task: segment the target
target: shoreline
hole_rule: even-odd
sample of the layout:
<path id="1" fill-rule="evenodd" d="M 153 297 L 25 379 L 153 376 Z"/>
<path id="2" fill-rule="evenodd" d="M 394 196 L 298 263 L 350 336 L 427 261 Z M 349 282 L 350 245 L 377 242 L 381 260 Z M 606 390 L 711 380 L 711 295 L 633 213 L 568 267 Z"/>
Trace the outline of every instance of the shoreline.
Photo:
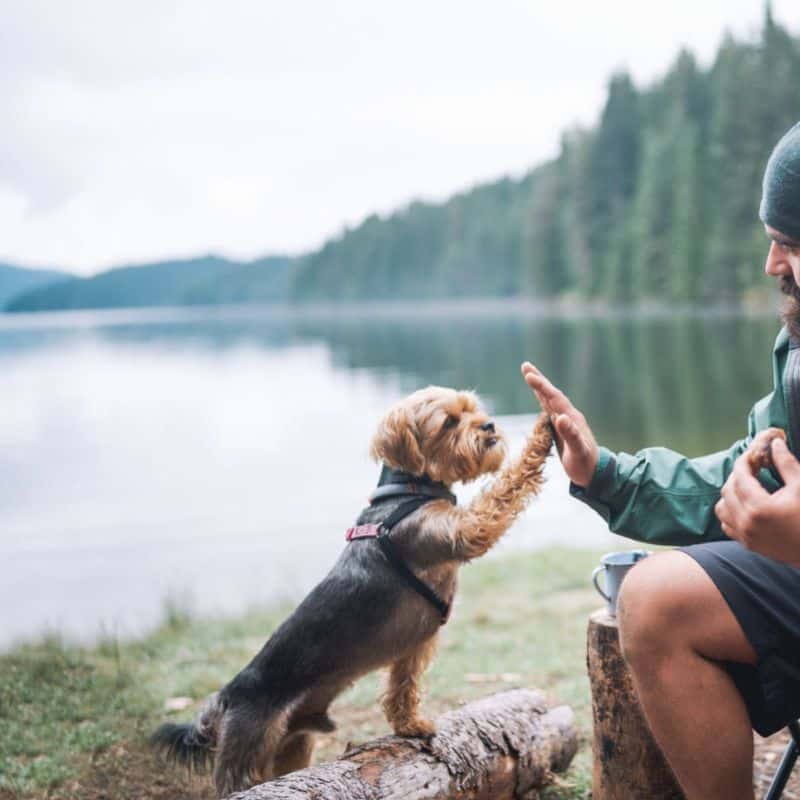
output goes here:
<path id="1" fill-rule="evenodd" d="M 190 720 L 206 697 L 234 676 L 285 617 L 286 606 L 229 619 L 192 619 L 175 612 L 156 631 L 135 642 L 122 643 L 112 637 L 89 648 L 68 647 L 52 639 L 25 646 L 0 656 L 0 696 L 3 700 L 4 725 L 0 729 L 0 799 L 25 800 L 50 796 L 73 800 L 115 795 L 115 787 L 125 784 L 128 795 L 147 800 L 211 800 L 213 794 L 207 776 L 193 777 L 154 761 L 146 739 L 160 722 Z M 433 717 L 463 702 L 515 687 L 535 687 L 574 709 L 583 744 L 562 786 L 554 787 L 545 795 L 556 800 L 583 799 L 592 777 L 587 734 L 591 711 L 584 663 L 585 629 L 589 613 L 602 604 L 588 578 L 600 552 L 551 550 L 480 561 L 463 569 L 453 618 L 441 633 L 437 657 L 425 677 L 424 712 Z M 372 672 L 339 698 L 331 709 L 338 731 L 319 737 L 314 762 L 336 759 L 348 742 L 364 741 L 390 732 L 377 703 L 384 677 Z"/>
<path id="2" fill-rule="evenodd" d="M 596 320 L 622 319 L 640 320 L 682 317 L 691 318 L 759 318 L 779 315 L 780 298 L 775 296 L 734 303 L 677 305 L 668 303 L 652 302 L 630 306 L 614 305 L 598 301 L 577 301 L 571 298 L 537 300 L 516 298 L 440 300 L 366 301 L 355 303 L 267 304 L 232 304 L 68 309 L 16 312 L 0 311 L 0 330 L 109 327 L 118 325 L 180 323 L 200 321 L 280 321 L 304 320 L 343 321 L 350 319 L 435 319 L 467 317 L 530 317 L 534 319 Z"/>

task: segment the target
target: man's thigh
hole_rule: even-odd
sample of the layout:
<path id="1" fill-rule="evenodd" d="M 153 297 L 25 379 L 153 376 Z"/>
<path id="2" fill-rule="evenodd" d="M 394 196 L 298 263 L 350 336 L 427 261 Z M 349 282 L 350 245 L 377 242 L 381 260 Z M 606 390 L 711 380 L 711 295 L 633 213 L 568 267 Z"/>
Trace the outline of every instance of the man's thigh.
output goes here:
<path id="1" fill-rule="evenodd" d="M 641 562 L 628 574 L 623 584 L 621 622 L 623 645 L 627 634 L 638 634 L 647 652 L 660 648 L 660 656 L 668 658 L 674 647 L 687 645 L 703 657 L 717 661 L 725 667 L 745 700 L 753 727 L 763 736 L 769 735 L 800 716 L 800 569 L 751 552 L 735 541 L 726 540 L 692 546 L 656 555 Z"/>
<path id="2" fill-rule="evenodd" d="M 665 648 L 672 648 L 678 645 L 688 646 L 703 657 L 714 660 L 755 664 L 757 659 L 756 651 L 720 590 L 700 563 L 683 551 L 676 550 L 656 554 L 641 561 L 625 576 L 621 600 L 621 623 L 623 630 L 648 626 L 647 639 L 652 642 L 662 638 Z"/>

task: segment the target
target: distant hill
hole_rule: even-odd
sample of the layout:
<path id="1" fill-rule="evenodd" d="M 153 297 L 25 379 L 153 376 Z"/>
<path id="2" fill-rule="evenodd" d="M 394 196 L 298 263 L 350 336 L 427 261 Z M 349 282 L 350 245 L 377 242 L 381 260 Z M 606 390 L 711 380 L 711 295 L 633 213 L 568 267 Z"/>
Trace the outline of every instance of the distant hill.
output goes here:
<path id="1" fill-rule="evenodd" d="M 17 295 L 39 287 L 68 279 L 73 277 L 65 272 L 49 270 L 30 269 L 13 266 L 9 264 L 0 263 L 0 308 Z"/>
<path id="2" fill-rule="evenodd" d="M 20 294 L 6 305 L 6 310 L 14 312 L 68 309 L 166 306 L 236 302 L 273 302 L 284 298 L 286 275 L 290 259 L 281 256 L 269 257 L 250 263 L 237 262 L 210 255 L 199 258 L 120 267 L 86 278 L 73 278 Z"/>
<path id="3" fill-rule="evenodd" d="M 252 262 L 234 265 L 233 268 L 209 279 L 193 283 L 186 296 L 187 302 L 195 304 L 223 304 L 270 303 L 285 302 L 288 297 L 289 276 L 294 262 L 292 258 L 284 256 L 268 256 Z"/>

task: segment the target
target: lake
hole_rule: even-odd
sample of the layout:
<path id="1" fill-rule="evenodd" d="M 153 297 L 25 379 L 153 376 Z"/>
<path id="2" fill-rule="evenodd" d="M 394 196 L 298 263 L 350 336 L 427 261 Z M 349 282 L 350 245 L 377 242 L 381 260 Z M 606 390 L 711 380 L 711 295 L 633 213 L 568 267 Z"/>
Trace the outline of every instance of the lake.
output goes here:
<path id="1" fill-rule="evenodd" d="M 539 309 L 496 304 L 485 307 L 395 307 L 305 311 L 269 308 L 196 309 L 0 315 L 0 629 L 0 648 L 51 631 L 87 641 L 102 635 L 134 636 L 157 624 L 170 604 L 201 614 L 234 614 L 251 606 L 296 599 L 325 573 L 343 545 L 343 536 L 374 485 L 378 470 L 367 455 L 369 439 L 383 410 L 408 391 L 431 383 L 478 390 L 518 449 L 538 407 L 519 375 L 519 362 L 529 358 L 573 397 L 604 445 L 629 451 L 660 443 L 694 456 L 720 449 L 745 435 L 749 406 L 771 389 L 770 349 L 779 325 L 776 317 L 743 317 L 732 313 L 657 315 L 553 316 Z M 502 544 L 501 549 L 553 545 L 600 547 L 633 546 L 607 533 L 600 519 L 567 495 L 567 480 L 555 459 L 550 459 L 547 486 Z M 469 500 L 476 487 L 458 487 L 460 500 Z"/>

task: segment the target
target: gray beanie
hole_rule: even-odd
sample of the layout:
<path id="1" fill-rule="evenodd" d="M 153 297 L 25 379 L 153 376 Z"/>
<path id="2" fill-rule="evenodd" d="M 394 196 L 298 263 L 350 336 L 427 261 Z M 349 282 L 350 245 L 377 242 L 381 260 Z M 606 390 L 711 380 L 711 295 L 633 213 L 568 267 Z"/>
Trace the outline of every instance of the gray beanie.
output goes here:
<path id="1" fill-rule="evenodd" d="M 766 167 L 763 180 L 763 190 L 759 214 L 762 222 L 791 238 L 800 242 L 800 123 L 797 123 L 783 136 L 773 150 Z"/>

